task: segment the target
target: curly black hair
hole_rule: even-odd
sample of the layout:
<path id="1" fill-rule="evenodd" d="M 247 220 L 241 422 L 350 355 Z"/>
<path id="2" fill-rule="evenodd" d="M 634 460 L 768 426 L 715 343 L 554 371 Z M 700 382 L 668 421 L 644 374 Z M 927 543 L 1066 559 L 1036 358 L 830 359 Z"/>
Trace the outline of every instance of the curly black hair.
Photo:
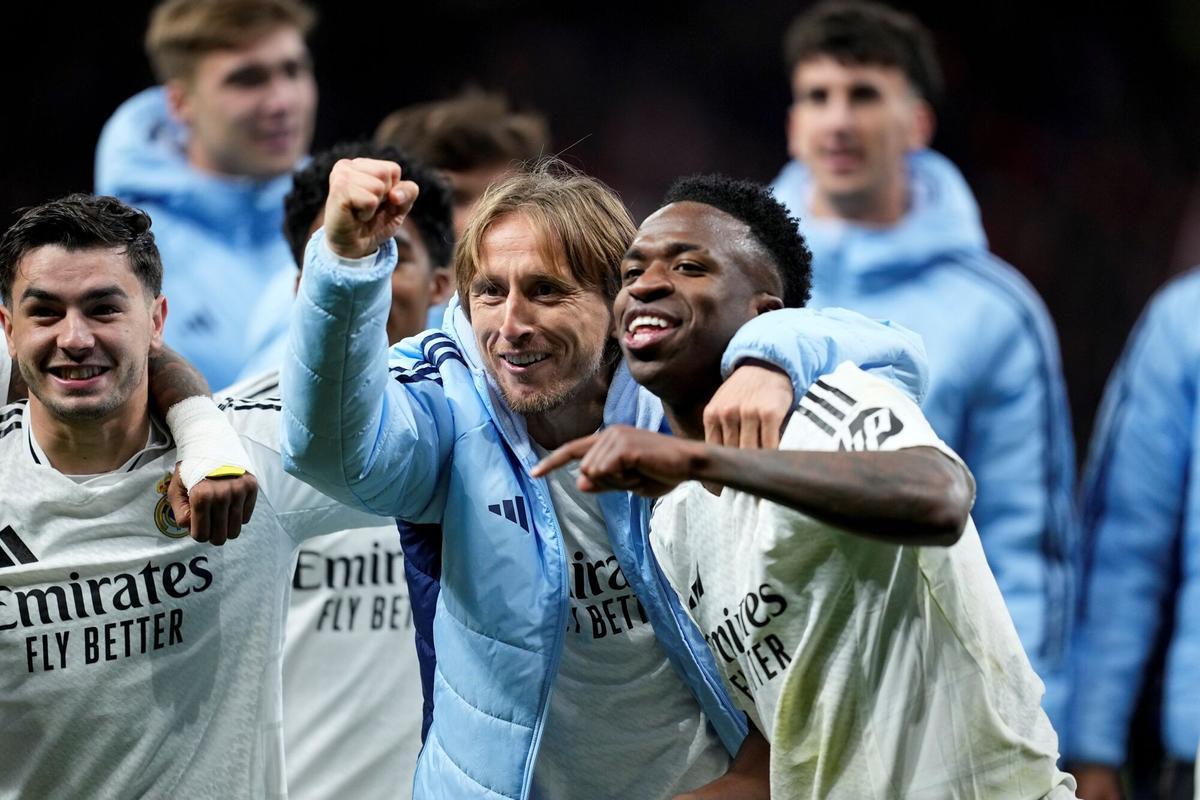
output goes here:
<path id="1" fill-rule="evenodd" d="M 435 268 L 449 266 L 454 246 L 454 233 L 452 217 L 451 191 L 439 174 L 421 162 L 413 159 L 396 147 L 375 144 L 368 141 L 340 143 L 316 155 L 293 175 L 293 187 L 284 200 L 285 214 L 283 231 L 298 266 L 302 266 L 310 227 L 325 205 L 329 189 L 329 177 L 336 162 L 342 159 L 367 158 L 392 161 L 400 165 L 403 179 L 415 182 L 420 192 L 408 217 L 416 226 Z"/>
<path id="2" fill-rule="evenodd" d="M 802 307 L 808 302 L 811 289 L 811 254 L 799 230 L 797 219 L 762 185 L 717 174 L 682 177 L 671 186 L 662 202 L 663 206 L 677 202 L 695 202 L 711 206 L 732 216 L 746 224 L 753 236 L 773 262 L 783 284 L 783 300 L 786 307 Z"/>

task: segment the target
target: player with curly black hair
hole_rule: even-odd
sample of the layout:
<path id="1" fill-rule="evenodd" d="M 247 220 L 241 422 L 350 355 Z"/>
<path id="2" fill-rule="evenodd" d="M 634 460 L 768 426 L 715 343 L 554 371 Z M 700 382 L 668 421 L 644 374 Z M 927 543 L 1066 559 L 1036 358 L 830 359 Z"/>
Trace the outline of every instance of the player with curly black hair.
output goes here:
<path id="1" fill-rule="evenodd" d="M 798 229 L 798 220 L 762 185 L 721 175 L 696 175 L 678 179 L 670 188 L 663 199 L 663 206 L 679 202 L 697 202 L 720 210 L 742 221 L 749 227 L 754 243 L 763 248 L 778 270 L 783 284 L 782 300 L 785 307 L 796 308 L 805 306 L 809 300 L 811 283 L 811 254 Z"/>
<path id="2" fill-rule="evenodd" d="M 915 402 L 875 373 L 845 361 L 819 378 L 799 399 L 777 449 L 732 448 L 711 443 L 708 402 L 720 384 L 722 356 L 738 328 L 757 317 L 783 316 L 786 295 L 803 299 L 808 269 L 807 250 L 792 218 L 759 187 L 717 176 L 686 179 L 667 193 L 668 203 L 644 221 L 621 263 L 622 288 L 614 303 L 616 326 L 632 377 L 662 400 L 673 436 L 617 425 L 559 448 L 532 471 L 538 477 L 579 458 L 577 487 L 589 492 L 628 491 L 656 499 L 650 523 L 650 550 L 713 654 L 729 694 L 770 744 L 770 797 L 842 800 L 893 797 L 1072 799 L 1073 779 L 1056 769 L 1056 736 L 1039 702 L 1042 687 L 1021 646 L 969 515 L 975 484 L 961 459 L 938 438 Z"/>

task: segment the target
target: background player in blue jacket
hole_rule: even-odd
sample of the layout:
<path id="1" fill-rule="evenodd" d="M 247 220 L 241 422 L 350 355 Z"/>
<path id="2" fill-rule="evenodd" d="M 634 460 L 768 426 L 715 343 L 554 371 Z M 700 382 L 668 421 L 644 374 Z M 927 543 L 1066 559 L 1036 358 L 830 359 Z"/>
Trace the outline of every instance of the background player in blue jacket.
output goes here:
<path id="1" fill-rule="evenodd" d="M 261 295 L 271 286 L 287 295 L 291 284 L 272 280 L 295 275 L 291 254 L 282 233 L 283 199 L 291 185 L 290 173 L 310 146 L 315 118 L 317 90 L 304 37 L 314 24 L 314 13 L 296 0 L 169 0 L 155 8 L 146 37 L 146 49 L 161 85 L 144 91 L 127 100 L 105 125 L 96 152 L 96 188 L 99 193 L 113 195 L 152 214 L 154 233 L 165 264 L 164 291 L 173 299 L 164 339 L 201 370 L 212 386 L 227 386 L 236 379 L 250 351 L 245 328 Z"/>
<path id="2" fill-rule="evenodd" d="M 1068 641 L 1073 578 L 1074 524 L 1071 495 L 1074 477 L 1074 451 L 1056 333 L 1042 301 L 1018 272 L 989 253 L 977 206 L 961 174 L 947 159 L 927 148 L 934 130 L 933 105 L 940 91 L 940 74 L 928 32 L 914 18 L 870 2 L 824 2 L 796 19 L 785 40 L 793 98 L 787 127 L 792 160 L 774 181 L 773 190 L 798 218 L 813 255 L 813 307 L 844 306 L 873 317 L 893 319 L 924 337 L 932 381 L 922 410 L 941 438 L 963 457 L 977 479 L 978 495 L 973 513 L 989 562 L 1031 661 L 1048 688 L 1043 704 L 1057 730 L 1061 726 L 1065 692 L 1065 649 Z"/>
<path id="3" fill-rule="evenodd" d="M 1063 754 L 1078 777 L 1080 797 L 1115 800 L 1122 796 L 1117 772 L 1127 759 L 1130 727 L 1137 699 L 1150 676 L 1151 653 L 1161 634 L 1167 642 L 1162 702 L 1162 741 L 1169 761 L 1161 778 L 1161 798 L 1193 797 L 1193 763 L 1200 740 L 1200 539 L 1200 424 L 1197 392 L 1200 387 L 1200 328 L 1196 323 L 1200 294 L 1200 272 L 1194 271 L 1169 284 L 1150 302 L 1108 384 L 1090 450 L 1083 497 L 1087 574 L 1085 601 L 1073 655 L 1075 670 L 1067 736 L 1063 740 Z M 1161 631 L 1162 619 L 1174 619 L 1171 630 Z"/>

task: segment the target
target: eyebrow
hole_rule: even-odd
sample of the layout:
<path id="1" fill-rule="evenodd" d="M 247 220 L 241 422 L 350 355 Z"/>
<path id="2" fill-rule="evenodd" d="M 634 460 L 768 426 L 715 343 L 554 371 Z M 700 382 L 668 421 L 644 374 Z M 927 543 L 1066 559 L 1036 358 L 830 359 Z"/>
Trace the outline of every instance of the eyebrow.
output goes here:
<path id="1" fill-rule="evenodd" d="M 663 257 L 668 258 L 672 258 L 687 252 L 705 249 L 701 245 L 693 243 L 676 241 L 671 243 L 664 248 L 663 253 Z M 632 247 L 624 255 L 623 260 L 632 260 L 645 261 L 645 255 L 640 248 Z"/>
<path id="2" fill-rule="evenodd" d="M 126 292 L 118 286 L 113 285 L 96 288 L 87 292 L 80 299 L 86 302 L 112 297 L 128 298 Z M 22 302 L 29 299 L 53 302 L 62 302 L 62 298 L 53 293 L 33 287 L 25 288 L 21 298 Z"/>

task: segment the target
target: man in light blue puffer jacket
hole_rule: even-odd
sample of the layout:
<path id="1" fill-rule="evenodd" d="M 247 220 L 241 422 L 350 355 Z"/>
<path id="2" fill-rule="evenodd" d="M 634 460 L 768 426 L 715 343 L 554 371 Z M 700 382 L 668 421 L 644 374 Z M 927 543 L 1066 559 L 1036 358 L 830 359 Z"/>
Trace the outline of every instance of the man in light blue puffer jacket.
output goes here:
<path id="1" fill-rule="evenodd" d="M 113 195 L 151 214 L 155 238 L 165 264 L 163 292 L 172 299 L 164 340 L 201 371 L 213 387 L 233 384 L 251 353 L 247 331 L 261 295 L 272 289 L 288 297 L 295 277 L 295 266 L 282 231 L 283 199 L 291 187 L 291 171 L 308 150 L 315 120 L 316 87 L 304 38 L 314 22 L 313 11 L 294 0 L 169 0 L 155 7 L 146 38 L 147 51 L 162 86 L 146 89 L 123 103 L 104 127 L 96 152 L 95 179 L 97 193 Z"/>
<path id="2" fill-rule="evenodd" d="M 709 651 L 648 551 L 648 503 L 622 492 L 587 499 L 572 483 L 533 479 L 529 472 L 548 448 L 612 423 L 665 431 L 661 403 L 634 383 L 613 352 L 611 303 L 618 287 L 617 266 L 635 231 L 620 201 L 595 180 L 545 169 L 512 178 L 487 193 L 456 252 L 456 277 L 465 308 L 452 301 L 448 330 L 427 332 L 387 350 L 384 328 L 393 251 L 388 241 L 414 190 L 383 164 L 360 161 L 339 163 L 331 179 L 325 226 L 309 244 L 283 379 L 287 468 L 348 503 L 415 524 L 440 523 L 444 540 L 433 630 L 437 660 L 433 675 L 434 716 L 418 766 L 414 796 L 425 798 L 669 797 L 710 783 L 743 796 L 762 796 L 765 762 L 761 739 L 743 741 L 747 726 L 722 689 Z M 925 380 L 922 346 L 912 335 L 843 311 L 825 315 L 800 310 L 772 312 L 744 326 L 726 350 L 724 397 L 710 407 L 714 438 L 746 445 L 773 446 L 792 399 L 818 375 L 848 358 L 920 394 Z M 680 270 L 697 264 L 681 256 Z"/>
<path id="3" fill-rule="evenodd" d="M 1072 653 L 1075 666 L 1068 737 L 1063 741 L 1063 755 L 1079 779 L 1080 797 L 1116 800 L 1121 796 L 1117 774 L 1127 757 L 1131 722 L 1139 695 L 1149 679 L 1154 645 L 1162 637 L 1167 643 L 1161 712 L 1161 738 L 1169 762 L 1159 782 L 1162 798 L 1193 797 L 1193 764 L 1200 739 L 1200 536 L 1200 329 L 1196 323 L 1200 297 L 1200 271 L 1193 271 L 1169 284 L 1149 303 L 1108 383 L 1092 443 L 1084 481 L 1083 508 L 1087 578 L 1084 608 Z M 1162 619 L 1173 619 L 1173 628 L 1162 631 Z"/>
<path id="4" fill-rule="evenodd" d="M 1061 729 L 1066 695 L 1066 661 L 1076 569 L 1076 519 L 1073 511 L 1074 445 L 1055 328 L 1039 296 L 1017 271 L 989 253 L 976 203 L 960 172 L 944 157 L 928 149 L 941 79 L 928 32 L 916 19 L 874 3 L 834 2 L 818 5 L 794 22 L 785 44 L 794 100 L 789 116 L 789 150 L 794 158 L 772 184 L 776 194 L 798 218 L 813 255 L 813 307 L 841 306 L 907 326 L 922 336 L 928 353 L 931 382 L 922 410 L 941 438 L 964 459 L 977 479 L 978 495 L 973 514 L 990 564 L 1030 660 L 1047 687 L 1043 704 L 1056 729 Z"/>

